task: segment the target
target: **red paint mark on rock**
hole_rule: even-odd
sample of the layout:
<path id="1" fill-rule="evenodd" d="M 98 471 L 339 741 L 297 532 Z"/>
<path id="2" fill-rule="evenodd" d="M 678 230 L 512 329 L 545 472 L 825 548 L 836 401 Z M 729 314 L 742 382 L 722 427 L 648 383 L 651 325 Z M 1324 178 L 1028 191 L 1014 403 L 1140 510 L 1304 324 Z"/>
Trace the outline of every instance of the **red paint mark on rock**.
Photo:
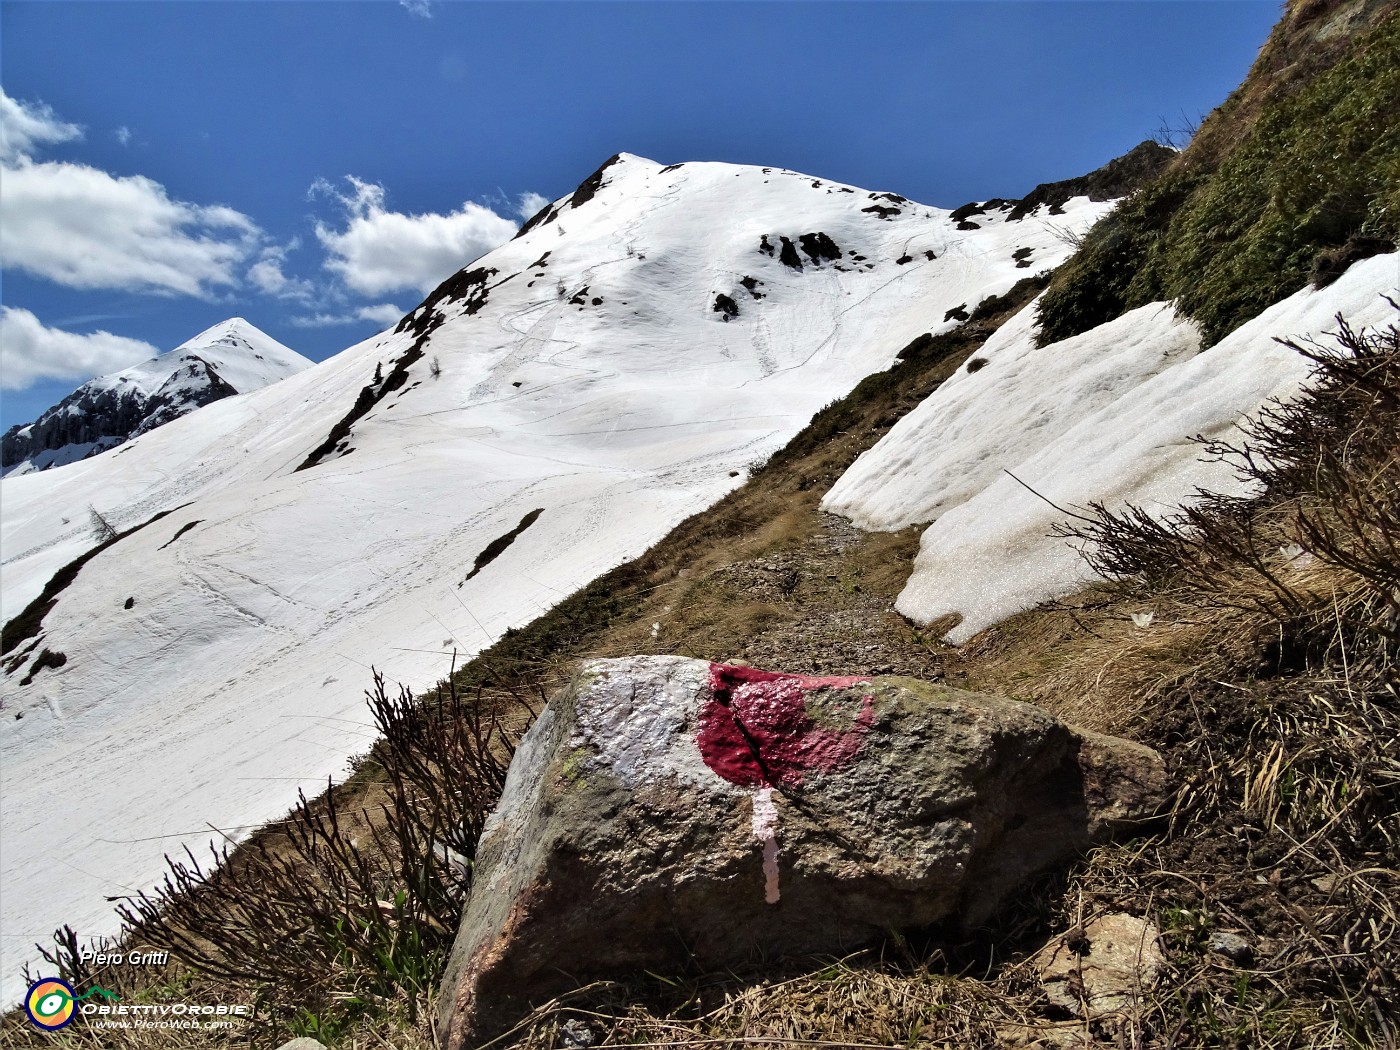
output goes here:
<path id="1" fill-rule="evenodd" d="M 832 771 L 854 758 L 873 719 L 873 695 L 861 696 L 858 707 L 853 702 L 849 729 L 834 729 L 818 726 L 807 713 L 807 697 L 817 690 L 845 690 L 870 680 L 862 677 L 814 677 L 767 672 L 748 667 L 711 664 L 711 698 L 704 703 L 699 716 L 697 742 L 706 765 L 724 779 L 739 786 L 781 787 L 800 783 L 806 771 Z"/>

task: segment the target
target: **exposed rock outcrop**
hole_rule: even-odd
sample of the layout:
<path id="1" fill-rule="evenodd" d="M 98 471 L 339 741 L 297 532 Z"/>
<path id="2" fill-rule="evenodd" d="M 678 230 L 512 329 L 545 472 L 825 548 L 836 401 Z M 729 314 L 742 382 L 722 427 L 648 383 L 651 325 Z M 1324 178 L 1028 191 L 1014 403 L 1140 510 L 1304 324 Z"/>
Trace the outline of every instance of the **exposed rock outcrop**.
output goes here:
<path id="1" fill-rule="evenodd" d="M 1037 185 L 1030 193 L 1014 204 L 1008 216 L 1009 220 L 1020 219 L 1042 205 L 1053 211 L 1075 196 L 1087 196 L 1092 200 L 1108 200 L 1124 196 L 1158 176 L 1177 155 L 1176 151 L 1152 140 L 1145 140 L 1128 152 L 1087 174 L 1071 179 Z"/>
<path id="2" fill-rule="evenodd" d="M 1072 729 L 1031 705 L 900 678 L 808 678 L 674 657 L 596 661 L 547 706 L 517 752 L 501 802 L 485 828 L 477 855 L 474 886 L 442 988 L 440 1029 L 449 1050 L 462 1050 L 505 1029 L 535 1002 L 588 979 L 635 970 L 740 965 L 758 958 L 841 952 L 879 940 L 887 931 L 948 923 L 971 928 L 991 915 L 1026 879 L 1153 815 L 1164 797 L 1165 775 L 1160 757 L 1145 747 Z"/>

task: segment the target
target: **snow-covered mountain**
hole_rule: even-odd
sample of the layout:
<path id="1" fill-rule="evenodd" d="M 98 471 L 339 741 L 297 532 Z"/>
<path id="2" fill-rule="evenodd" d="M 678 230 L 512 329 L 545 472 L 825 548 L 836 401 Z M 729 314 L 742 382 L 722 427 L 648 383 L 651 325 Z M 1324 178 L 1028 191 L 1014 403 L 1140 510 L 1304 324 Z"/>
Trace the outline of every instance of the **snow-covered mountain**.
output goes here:
<path id="1" fill-rule="evenodd" d="M 75 462 L 114 447 L 196 409 L 235 394 L 254 392 L 311 366 L 311 362 L 237 316 L 213 326 L 173 350 L 126 369 L 85 382 L 33 422 L 13 427 L 0 438 L 0 468 L 6 474 L 22 474 Z"/>
<path id="2" fill-rule="evenodd" d="M 542 213 L 517 237 L 448 280 L 395 328 L 256 393 L 213 404 L 93 459 L 2 481 L 4 616 L 19 617 L 5 641 L 4 795 L 0 826 L 0 973 L 9 981 L 31 943 L 65 921 L 92 935 L 115 927 L 107 896 L 154 882 L 167 852 L 209 840 L 211 825 L 234 837 L 286 811 L 299 788 L 315 792 L 372 740 L 361 697 L 372 666 L 418 689 L 447 672 L 453 650 L 472 652 L 658 540 L 674 525 L 742 483 L 745 467 L 783 445 L 821 407 L 885 366 L 918 334 L 951 328 L 983 299 L 1066 257 L 1069 240 L 1112 206 L 1079 197 L 1011 219 L 1009 203 L 962 215 L 784 170 L 699 162 L 665 166 L 623 153 Z M 94 507 L 125 534 L 100 551 L 87 508 Z M 509 532 L 515 541 L 477 572 L 477 555 Z M 56 798 L 71 815 L 60 837 L 50 832 Z"/>

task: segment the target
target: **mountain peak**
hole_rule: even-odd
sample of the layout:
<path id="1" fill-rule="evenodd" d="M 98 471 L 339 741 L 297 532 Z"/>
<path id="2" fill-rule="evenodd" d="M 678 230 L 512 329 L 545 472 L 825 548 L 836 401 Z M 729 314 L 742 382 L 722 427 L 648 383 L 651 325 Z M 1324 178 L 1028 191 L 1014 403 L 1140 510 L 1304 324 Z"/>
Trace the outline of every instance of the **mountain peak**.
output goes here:
<path id="1" fill-rule="evenodd" d="M 179 348 L 189 347 L 223 341 L 233 337 L 250 341 L 257 339 L 270 340 L 272 338 L 241 316 L 234 316 L 213 325 L 181 344 Z"/>
<path id="2" fill-rule="evenodd" d="M 619 152 L 606 159 L 595 171 L 582 181 L 572 194 L 546 205 L 523 225 L 516 236 L 521 236 L 533 229 L 554 222 L 565 209 L 576 209 L 589 202 L 600 189 L 614 180 L 617 175 L 634 170 L 667 170 L 681 165 L 673 165 L 663 169 L 659 163 L 631 153 Z"/>
<path id="3" fill-rule="evenodd" d="M 0 470 L 6 473 L 27 473 L 69 463 L 95 455 L 214 401 L 265 387 L 313 364 L 240 316 L 219 322 L 168 352 L 128 368 L 89 380 L 31 423 L 12 428 L 0 440 Z"/>

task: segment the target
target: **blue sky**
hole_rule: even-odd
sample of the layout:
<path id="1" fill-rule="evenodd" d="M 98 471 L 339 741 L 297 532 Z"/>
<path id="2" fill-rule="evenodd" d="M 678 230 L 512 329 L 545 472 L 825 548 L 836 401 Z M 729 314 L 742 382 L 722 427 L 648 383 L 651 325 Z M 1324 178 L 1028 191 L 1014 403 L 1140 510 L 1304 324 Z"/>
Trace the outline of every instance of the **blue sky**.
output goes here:
<path id="1" fill-rule="evenodd" d="M 167 349 L 235 314 L 317 361 L 386 327 L 455 269 L 511 235 L 524 213 L 570 190 L 613 152 L 630 151 L 665 163 L 702 159 L 780 166 L 949 208 L 972 199 L 1021 196 L 1039 182 L 1078 175 L 1127 150 L 1162 124 L 1209 112 L 1243 77 L 1281 9 L 1275 0 L 875 2 L 393 2 L 0 2 L 0 259 L 0 427 L 26 421 L 85 379 Z"/>

